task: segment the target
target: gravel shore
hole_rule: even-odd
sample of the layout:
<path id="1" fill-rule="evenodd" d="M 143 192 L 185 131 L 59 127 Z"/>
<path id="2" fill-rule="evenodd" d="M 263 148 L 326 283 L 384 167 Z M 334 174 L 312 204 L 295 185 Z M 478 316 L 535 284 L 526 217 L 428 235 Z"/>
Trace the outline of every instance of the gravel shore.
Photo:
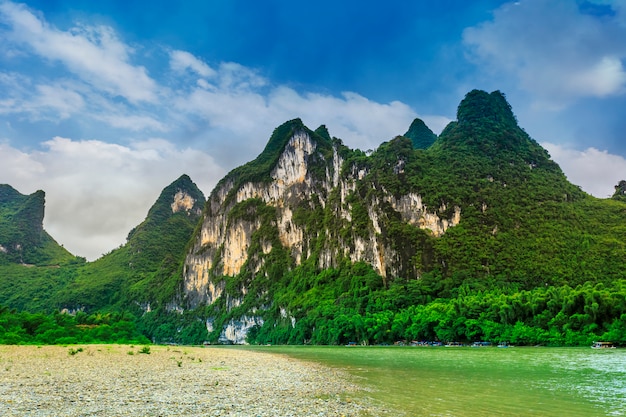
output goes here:
<path id="1" fill-rule="evenodd" d="M 383 410 L 373 405 L 359 388 L 351 382 L 349 376 L 341 371 L 277 355 L 233 349 L 210 347 L 150 346 L 149 353 L 140 353 L 144 346 L 104 345 L 83 345 L 79 346 L 0 346 L 0 416 L 58 417 L 63 416 L 326 416 L 374 416 L 387 415 Z"/>

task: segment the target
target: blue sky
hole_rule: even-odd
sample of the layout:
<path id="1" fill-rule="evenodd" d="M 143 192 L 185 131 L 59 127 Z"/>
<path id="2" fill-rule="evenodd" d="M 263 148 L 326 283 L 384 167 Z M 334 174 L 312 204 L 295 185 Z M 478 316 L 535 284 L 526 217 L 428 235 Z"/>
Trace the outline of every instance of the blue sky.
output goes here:
<path id="1" fill-rule="evenodd" d="M 598 197 L 605 198 L 626 174 L 626 0 L 418 1 L 326 1 L 307 2 L 267 1 L 149 1 L 33 0 L 23 3 L 0 0 L 0 183 L 9 183 L 23 193 L 46 190 L 46 229 L 73 253 L 93 259 L 123 243 L 128 231 L 142 220 L 162 189 L 185 172 L 208 194 L 216 182 L 231 169 L 254 158 L 263 148 L 274 127 L 297 116 L 313 129 L 322 124 L 352 148 L 371 149 L 405 131 L 414 117 L 420 117 L 437 133 L 455 117 L 456 107 L 467 92 L 475 88 L 505 92 L 522 127 L 548 150 L 572 182 Z"/>

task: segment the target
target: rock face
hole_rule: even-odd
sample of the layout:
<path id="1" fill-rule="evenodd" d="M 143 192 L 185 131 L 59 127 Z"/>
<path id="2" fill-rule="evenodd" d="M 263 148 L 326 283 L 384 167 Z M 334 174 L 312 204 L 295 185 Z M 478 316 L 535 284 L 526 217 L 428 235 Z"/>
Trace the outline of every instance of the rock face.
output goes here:
<path id="1" fill-rule="evenodd" d="M 261 311 L 272 303 L 266 283 L 282 272 L 273 269 L 278 259 L 287 268 L 296 267 L 306 262 L 320 269 L 336 267 L 343 261 L 368 263 L 382 276 L 391 279 L 401 274 L 419 276 L 419 268 L 411 259 L 415 254 L 414 248 L 403 248 L 387 230 L 391 218 L 399 217 L 410 226 L 423 230 L 428 235 L 439 236 L 460 222 L 462 213 L 459 207 L 428 208 L 416 192 L 396 196 L 372 179 L 367 160 L 359 159 L 338 140 L 311 131 L 298 120 L 293 120 L 276 129 L 265 150 L 256 160 L 233 171 L 221 181 L 209 197 L 202 220 L 184 264 L 184 293 L 191 309 L 201 305 L 213 306 L 221 320 L 208 319 L 207 326 L 209 330 L 222 326 L 220 340 L 239 344 L 245 340 L 246 330 L 263 322 L 255 310 Z M 400 157 L 391 171 L 403 176 L 403 162 Z M 249 309 L 241 309 L 244 300 Z"/>
<path id="2" fill-rule="evenodd" d="M 175 213 L 183 211 L 189 214 L 193 210 L 197 200 L 193 198 L 190 194 L 182 190 L 178 190 L 174 196 L 173 201 L 170 206 L 172 210 L 172 213 Z M 197 210 L 195 214 L 201 214 Z"/>

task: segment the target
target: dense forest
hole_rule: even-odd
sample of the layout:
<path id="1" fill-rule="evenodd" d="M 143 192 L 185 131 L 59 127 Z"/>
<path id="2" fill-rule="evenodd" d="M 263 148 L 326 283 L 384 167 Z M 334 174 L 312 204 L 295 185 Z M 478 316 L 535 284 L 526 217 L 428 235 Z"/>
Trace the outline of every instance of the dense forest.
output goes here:
<path id="1" fill-rule="evenodd" d="M 489 341 L 494 343 L 507 342 L 518 345 L 572 346 L 589 345 L 595 340 L 606 340 L 626 346 L 626 280 L 603 283 L 538 287 L 530 290 L 520 290 L 510 285 L 466 281 L 461 284 L 433 275 L 425 275 L 419 280 L 397 281 L 385 288 L 382 278 L 367 265 L 360 263 L 317 273 L 300 269 L 285 275 L 276 292 L 277 302 L 299 313 L 291 317 L 282 317 L 280 311 L 275 312 L 278 319 L 268 321 L 248 333 L 248 342 L 258 344 L 345 344 L 352 342 L 363 344 L 390 344 L 400 341 L 458 341 L 462 342 Z M 202 344 L 207 341 L 218 342 L 215 334 L 210 335 L 199 311 L 175 313 L 157 310 L 137 316 L 130 312 L 85 313 L 80 311 L 72 315 L 67 312 L 33 313 L 0 307 L 0 343 L 64 344 L 97 342 L 120 343 L 146 343 L 149 339 L 158 343 Z"/>

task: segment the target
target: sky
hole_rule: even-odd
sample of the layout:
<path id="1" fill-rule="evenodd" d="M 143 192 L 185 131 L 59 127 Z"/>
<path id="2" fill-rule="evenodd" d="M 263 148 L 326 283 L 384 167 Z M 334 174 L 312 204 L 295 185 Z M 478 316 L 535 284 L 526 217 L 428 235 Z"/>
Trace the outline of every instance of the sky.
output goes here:
<path id="1" fill-rule="evenodd" d="M 471 89 L 504 92 L 522 128 L 547 149 L 571 182 L 598 198 L 609 198 L 619 180 L 626 179 L 626 0 L 415 1 L 319 0 L 314 2 L 233 0 L 223 1 L 39 0 L 20 2 L 0 0 L 0 183 L 9 184 L 25 195 L 40 189 L 46 191 L 45 229 L 72 253 L 93 260 L 124 244 L 128 232 L 142 221 L 164 187 L 187 173 L 207 196 L 226 173 L 260 154 L 275 127 L 298 116 L 312 130 L 323 124 L 349 147 L 367 150 L 406 132 L 413 118 L 420 117 L 437 134 L 455 117 L 458 104 Z"/>

